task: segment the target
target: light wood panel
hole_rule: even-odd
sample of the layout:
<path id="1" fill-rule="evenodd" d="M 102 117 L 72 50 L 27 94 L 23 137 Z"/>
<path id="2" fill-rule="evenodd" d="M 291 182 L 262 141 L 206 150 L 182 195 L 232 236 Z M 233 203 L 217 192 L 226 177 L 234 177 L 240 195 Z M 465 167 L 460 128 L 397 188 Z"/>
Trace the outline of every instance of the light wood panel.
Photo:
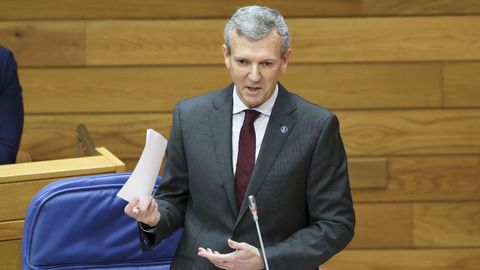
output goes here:
<path id="1" fill-rule="evenodd" d="M 444 66 L 444 103 L 445 107 L 480 107 L 480 77 L 478 71 L 480 68 L 480 63 L 446 63 Z"/>
<path id="2" fill-rule="evenodd" d="M 208 0 L 201 1 L 189 0 L 176 1 L 160 0 L 138 0 L 133 3 L 127 0 L 104 1 L 86 0 L 82 1 L 68 0 L 45 0 L 41 1 L 29 0 L 16 1 L 12 0 L 1 0 L 0 5 L 0 19 L 97 19 L 120 18 L 140 18 L 144 19 L 159 18 L 229 18 L 237 8 L 248 5 L 259 4 L 269 6 L 280 10 L 284 16 L 323 16 L 352 15 L 359 14 L 361 10 L 361 0 L 306 0 L 294 2 L 286 0 L 264 0 L 260 1 L 244 0 L 230 1 Z"/>
<path id="3" fill-rule="evenodd" d="M 221 49 L 223 42 L 223 28 L 226 21 L 220 20 L 160 20 L 158 21 L 89 21 L 86 25 L 86 48 L 88 65 L 145 65 L 160 64 L 164 65 L 179 64 L 224 64 Z"/>
<path id="4" fill-rule="evenodd" d="M 125 157 L 131 157 L 138 158 L 144 146 L 146 133 L 146 128 L 152 128 L 168 137 L 171 123 L 171 113 L 139 114 L 131 113 L 133 114 L 83 114 L 61 115 L 29 115 L 25 116 L 24 134 L 22 138 L 21 148 L 26 150 L 31 153 L 33 160 L 43 160 L 63 158 L 70 158 L 76 156 L 76 132 L 75 128 L 77 124 L 82 123 L 86 125 L 91 136 L 95 144 L 104 146 L 121 159 Z"/>
<path id="5" fill-rule="evenodd" d="M 349 245 L 349 249 L 364 248 L 392 248 L 413 247 L 413 224 L 412 219 L 413 209 L 412 204 L 407 203 L 401 204 L 373 204 L 355 203 L 356 222 L 355 235 L 353 240 Z"/>
<path id="6" fill-rule="evenodd" d="M 103 156 L 93 156 L 56 160 L 52 160 L 13 164 L 0 166 L 0 184 L 5 183 L 43 179 L 57 177 L 65 177 L 86 174 L 94 174 L 107 172 L 122 171 L 124 168 L 120 168 L 114 164 L 108 159 Z"/>
<path id="7" fill-rule="evenodd" d="M 459 17 L 380 18 L 304 19 L 292 19 L 288 20 L 292 35 L 292 45 L 294 52 L 292 63 L 355 62 L 412 61 L 480 60 L 480 31 L 477 27 L 480 23 L 480 16 L 463 16 Z M 133 65 L 172 64 L 222 64 L 220 46 L 223 42 L 222 35 L 225 20 L 179 20 L 175 21 L 92 21 L 87 23 L 87 63 L 91 65 Z"/>
<path id="8" fill-rule="evenodd" d="M 475 0 L 464 0 L 460 1 L 450 0 L 412 0 L 408 1 L 398 0 L 305 0 L 292 2 L 287 0 L 266 0 L 258 1 L 244 0 L 230 1 L 208 0 L 202 1 L 188 0 L 178 1 L 156 0 L 137 0 L 134 5 L 128 0 L 104 1 L 86 0 L 82 1 L 68 0 L 45 0 L 41 1 L 29 0 L 3 0 L 0 4 L 0 19 L 10 19 L 14 20 L 27 19 L 93 19 L 138 18 L 144 19 L 159 18 L 226 18 L 230 17 L 237 7 L 248 5 L 257 4 L 269 6 L 280 10 L 285 17 L 337 16 L 400 15 L 426 15 L 449 14 L 480 14 L 480 3 Z"/>
<path id="9" fill-rule="evenodd" d="M 414 242 L 416 247 L 478 247 L 480 244 L 480 201 L 468 203 L 462 202 L 455 203 L 419 204 L 414 204 Z"/>
<path id="10" fill-rule="evenodd" d="M 0 241 L 0 260 L 1 264 L 0 268 L 3 270 L 16 270 L 21 269 L 21 241 L 19 240 L 16 240 L 12 241 Z"/>
<path id="11" fill-rule="evenodd" d="M 415 250 L 411 249 L 391 250 L 347 250 L 340 253 L 332 259 L 327 264 L 329 270 L 394 270 L 403 269 L 426 270 L 449 270 L 453 269 L 472 270 L 477 270 L 480 263 L 480 249 L 475 248 L 469 249 L 425 249 Z"/>
<path id="12" fill-rule="evenodd" d="M 341 131 L 348 154 L 352 156 L 364 155 L 373 156 L 420 154 L 471 154 L 480 153 L 480 110 L 393 110 L 391 111 L 360 111 L 338 112 L 341 126 Z"/>
<path id="13" fill-rule="evenodd" d="M 388 157 L 388 185 L 386 189 L 380 190 L 371 189 L 365 190 L 354 189 L 352 194 L 355 202 L 383 202 L 402 201 L 407 202 L 432 201 L 474 201 L 480 198 L 480 155 L 449 155 L 445 156 L 420 156 Z"/>
<path id="14" fill-rule="evenodd" d="M 455 60 L 474 60 L 480 58 L 480 27 L 480 16 L 463 16 L 461 17 L 442 17 L 376 18 L 320 19 L 289 20 L 289 27 L 292 31 L 292 44 L 297 56 L 292 61 L 307 62 L 354 62 L 399 61 L 432 61 Z"/>
<path id="15" fill-rule="evenodd" d="M 426 15 L 449 14 L 478 14 L 480 11 L 480 2 L 477 0 L 465 0 L 461 1 L 449 0 L 411 0 L 407 1 L 401 0 L 362 0 L 363 10 L 363 15 L 379 15 L 383 16 L 390 15 Z"/>
<path id="16" fill-rule="evenodd" d="M 0 241 L 11 240 L 21 239 L 23 232 L 23 227 L 24 221 L 22 220 L 17 220 L 13 221 L 8 221 L 0 222 Z"/>
<path id="17" fill-rule="evenodd" d="M 29 113 L 108 112 L 166 112 L 172 110 L 176 102 L 189 97 L 196 96 L 211 90 L 225 87 L 232 82 L 227 69 L 222 66 L 184 66 L 180 67 L 119 67 L 97 68 L 31 68 L 21 69 L 19 73 L 24 91 L 25 112 Z M 281 80 L 284 86 L 312 102 L 333 109 L 438 107 L 442 107 L 441 64 L 406 64 L 397 63 L 391 64 L 291 65 Z"/>
<path id="18" fill-rule="evenodd" d="M 63 21 L 59 22 L 37 21 L 26 21 L 22 22 L 0 22 L 0 40 L 2 45 L 11 49 L 14 53 L 18 63 L 21 66 L 73 66 L 85 64 L 85 35 L 84 37 L 85 27 L 84 22 L 77 22 Z"/>
<path id="19" fill-rule="evenodd" d="M 400 111 L 338 111 L 342 134 L 348 155 L 366 157 L 392 155 L 423 154 L 480 154 L 480 110 L 422 110 Z M 24 133 L 21 147 L 31 153 L 33 160 L 70 157 L 75 156 L 75 126 L 79 123 L 85 123 L 89 130 L 95 143 L 106 147 L 121 158 L 138 157 L 144 144 L 146 128 L 153 128 L 168 136 L 171 123 L 171 113 L 165 113 L 135 114 L 85 114 L 63 115 L 26 115 Z"/>

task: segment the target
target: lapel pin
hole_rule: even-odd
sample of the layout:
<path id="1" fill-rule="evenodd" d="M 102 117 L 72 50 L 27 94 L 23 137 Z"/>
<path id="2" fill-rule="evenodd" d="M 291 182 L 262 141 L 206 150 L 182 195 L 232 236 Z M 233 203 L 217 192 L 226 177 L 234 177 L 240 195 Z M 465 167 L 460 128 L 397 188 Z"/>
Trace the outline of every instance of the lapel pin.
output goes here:
<path id="1" fill-rule="evenodd" d="M 284 125 L 280 127 L 281 134 L 282 133 L 284 134 L 288 132 L 288 127 Z"/>

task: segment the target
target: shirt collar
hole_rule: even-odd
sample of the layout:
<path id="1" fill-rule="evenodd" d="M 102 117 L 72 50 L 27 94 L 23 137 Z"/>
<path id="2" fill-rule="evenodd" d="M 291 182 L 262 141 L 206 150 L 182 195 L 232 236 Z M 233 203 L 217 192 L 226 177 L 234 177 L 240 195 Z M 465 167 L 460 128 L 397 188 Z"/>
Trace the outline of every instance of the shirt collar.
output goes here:
<path id="1" fill-rule="evenodd" d="M 278 82 L 275 87 L 274 93 L 272 95 L 267 101 L 258 106 L 252 109 L 256 110 L 265 115 L 270 116 L 275 102 L 278 95 Z M 251 109 L 247 106 L 247 104 L 246 106 L 240 98 L 236 90 L 236 85 L 234 85 L 233 90 L 233 114 L 237 114 L 245 110 Z"/>

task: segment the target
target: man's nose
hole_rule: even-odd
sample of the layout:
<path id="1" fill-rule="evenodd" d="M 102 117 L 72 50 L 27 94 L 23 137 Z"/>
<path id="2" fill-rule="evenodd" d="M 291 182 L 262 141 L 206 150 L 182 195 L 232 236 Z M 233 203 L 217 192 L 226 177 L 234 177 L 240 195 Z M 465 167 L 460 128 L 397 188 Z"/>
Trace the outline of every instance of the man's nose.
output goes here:
<path id="1" fill-rule="evenodd" d="M 260 80 L 261 76 L 259 69 L 257 65 L 252 65 L 251 69 L 248 75 L 248 77 L 251 81 L 256 82 Z"/>

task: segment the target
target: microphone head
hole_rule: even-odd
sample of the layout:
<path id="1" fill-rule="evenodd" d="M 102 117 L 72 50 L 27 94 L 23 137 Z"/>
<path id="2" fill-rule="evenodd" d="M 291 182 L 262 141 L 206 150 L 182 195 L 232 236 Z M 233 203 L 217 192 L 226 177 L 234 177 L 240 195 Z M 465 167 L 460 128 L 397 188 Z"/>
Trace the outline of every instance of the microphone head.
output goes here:
<path id="1" fill-rule="evenodd" d="M 252 195 L 251 195 L 248 197 L 249 205 L 250 210 L 255 211 L 257 210 L 257 207 L 255 197 Z"/>

